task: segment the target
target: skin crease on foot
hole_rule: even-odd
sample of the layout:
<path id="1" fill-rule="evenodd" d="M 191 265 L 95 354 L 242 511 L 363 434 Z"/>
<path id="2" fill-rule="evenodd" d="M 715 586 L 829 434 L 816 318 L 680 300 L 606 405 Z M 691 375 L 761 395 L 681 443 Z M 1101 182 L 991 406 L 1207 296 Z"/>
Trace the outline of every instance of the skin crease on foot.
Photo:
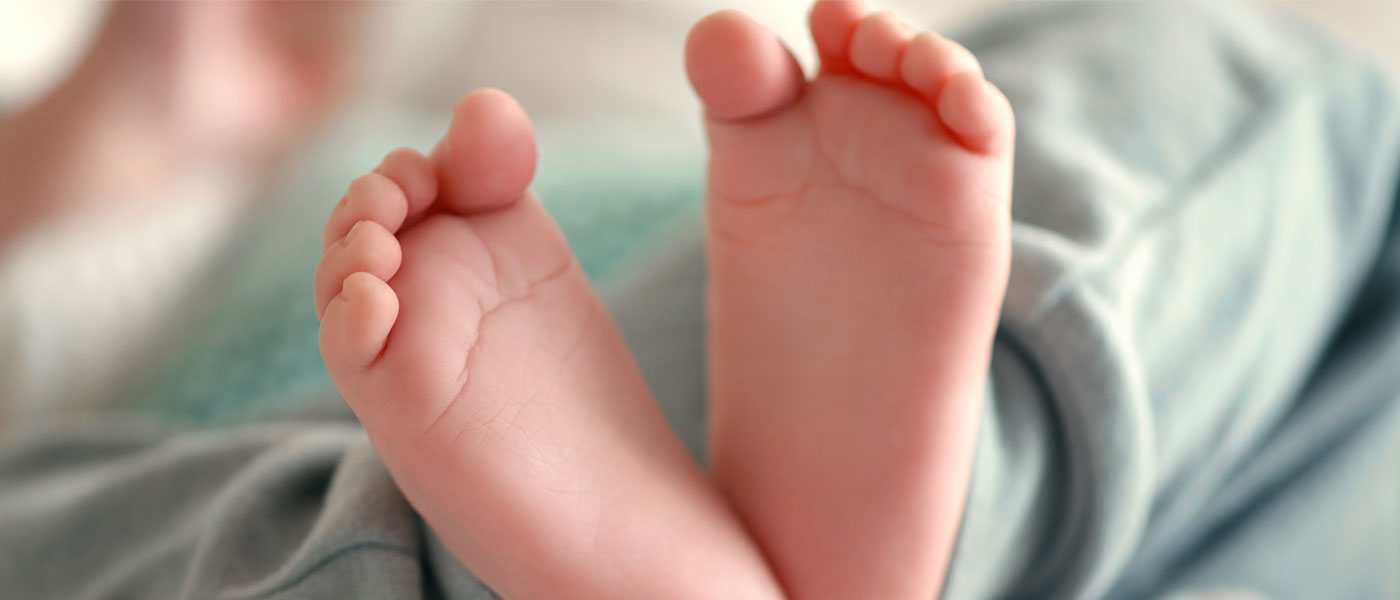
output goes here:
<path id="1" fill-rule="evenodd" d="M 353 181 L 343 201 L 333 209 L 324 232 L 325 253 L 313 280 L 322 354 L 331 378 L 364 425 L 374 446 L 403 492 L 454 555 L 504 598 L 777 598 L 781 592 L 755 544 L 664 421 L 616 329 L 539 200 L 526 190 L 534 170 L 535 148 L 529 121 L 520 107 L 503 92 L 482 89 L 459 102 L 450 129 L 429 158 L 407 149 L 391 152 L 375 171 Z"/>
<path id="2" fill-rule="evenodd" d="M 1012 115 L 1007 100 L 985 79 L 969 51 L 933 33 L 916 33 L 888 13 L 872 13 L 855 2 L 818 2 L 809 21 L 822 64 L 820 75 L 808 81 L 776 36 L 741 13 L 725 10 L 696 24 L 687 40 L 686 63 L 692 84 L 704 104 L 711 150 L 706 191 L 710 408 L 710 464 L 715 477 L 761 545 L 793 598 L 932 598 L 938 596 L 961 516 L 992 340 L 1008 275 Z"/>
<path id="3" fill-rule="evenodd" d="M 505 598 L 930 598 L 938 593 L 960 514 L 993 329 L 1006 279 L 1011 123 L 1010 108 L 963 48 L 929 33 L 916 36 L 888 15 L 868 15 L 856 4 L 821 2 L 812 9 L 812 30 L 823 61 L 823 74 L 808 82 L 774 35 L 738 12 L 720 12 L 697 23 L 686 43 L 687 70 L 706 108 L 711 150 L 707 195 L 710 281 L 711 480 L 667 429 L 618 333 L 537 198 L 527 191 L 536 156 L 529 121 L 516 103 L 498 90 L 473 92 L 457 106 L 452 125 L 431 156 L 395 150 L 373 172 L 355 180 L 328 219 L 314 290 L 326 367 L 405 495 L 456 557 Z"/>

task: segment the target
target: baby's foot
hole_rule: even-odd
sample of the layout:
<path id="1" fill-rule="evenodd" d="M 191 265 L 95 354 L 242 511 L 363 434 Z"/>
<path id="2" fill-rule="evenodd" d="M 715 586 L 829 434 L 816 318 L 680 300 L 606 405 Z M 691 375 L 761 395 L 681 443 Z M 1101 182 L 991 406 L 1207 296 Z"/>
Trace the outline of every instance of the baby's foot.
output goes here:
<path id="1" fill-rule="evenodd" d="M 535 149 L 528 119 L 512 98 L 490 89 L 469 96 L 458 105 L 450 129 L 430 158 L 405 149 L 390 153 L 377 170 L 356 180 L 330 217 L 324 235 L 326 250 L 314 281 L 322 354 L 332 379 L 364 424 L 374 445 L 404 493 L 457 558 L 505 598 L 580 597 L 765 597 L 777 589 L 756 548 L 662 419 L 616 330 L 538 199 L 526 190 L 534 169 Z"/>
<path id="2" fill-rule="evenodd" d="M 739 12 L 719 12 L 696 24 L 687 43 L 687 69 L 706 110 L 711 151 L 707 193 L 711 390 L 711 466 L 766 550 L 788 590 L 797 598 L 928 598 L 936 596 L 959 522 L 994 329 L 1008 274 L 1012 116 L 1006 99 L 982 77 L 977 62 L 965 49 L 932 33 L 915 34 L 887 13 L 867 14 L 854 2 L 819 2 L 809 23 L 823 62 L 821 75 L 807 82 L 793 59 L 771 33 Z"/>

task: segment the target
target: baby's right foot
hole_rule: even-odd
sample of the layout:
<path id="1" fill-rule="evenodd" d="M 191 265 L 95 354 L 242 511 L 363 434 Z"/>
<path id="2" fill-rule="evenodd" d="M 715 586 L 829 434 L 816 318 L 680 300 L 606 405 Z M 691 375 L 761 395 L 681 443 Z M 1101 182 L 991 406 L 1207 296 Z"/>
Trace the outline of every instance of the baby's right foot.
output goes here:
<path id="1" fill-rule="evenodd" d="M 935 598 L 959 522 L 994 329 L 1008 275 L 1012 117 L 1006 99 L 984 79 L 971 53 L 931 32 L 916 35 L 887 13 L 868 15 L 854 2 L 819 2 L 811 13 L 811 29 L 823 62 L 821 75 L 809 82 L 773 34 L 735 11 L 714 14 L 695 25 L 687 44 L 687 64 L 692 83 L 706 107 L 711 153 L 707 191 L 711 396 L 711 466 L 766 550 L 788 590 L 796 598 Z"/>
<path id="2" fill-rule="evenodd" d="M 458 559 L 505 598 L 776 598 L 778 589 L 756 547 L 662 419 L 617 331 L 538 199 L 525 190 L 534 169 L 534 143 L 525 113 L 506 94 L 488 90 L 471 94 L 458 105 L 452 126 L 430 159 L 406 149 L 391 153 L 376 171 L 356 180 L 331 215 L 324 234 L 326 251 L 315 277 L 316 305 L 321 318 L 321 351 L 331 378 L 364 424 L 375 447 L 406 496 Z"/>

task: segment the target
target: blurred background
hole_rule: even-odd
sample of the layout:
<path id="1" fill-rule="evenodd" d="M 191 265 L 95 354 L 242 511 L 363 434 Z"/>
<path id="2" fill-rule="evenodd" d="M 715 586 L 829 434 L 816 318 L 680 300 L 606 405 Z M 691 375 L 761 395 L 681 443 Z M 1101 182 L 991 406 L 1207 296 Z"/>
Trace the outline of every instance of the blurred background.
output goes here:
<path id="1" fill-rule="evenodd" d="M 428 150 L 445 126 L 452 102 L 478 86 L 500 87 L 515 96 L 533 117 L 542 149 L 536 185 L 603 293 L 632 258 L 694 228 L 704 157 L 699 112 L 682 71 L 682 46 L 688 26 L 709 11 L 736 6 L 773 27 L 808 68 L 813 54 L 804 29 L 808 0 L 721 1 L 594 1 L 181 3 L 0 0 L 0 425 L 96 410 L 138 410 L 185 423 L 219 424 L 330 393 L 316 350 L 308 277 L 319 255 L 320 221 L 349 181 L 397 145 Z M 1278 9 L 1298 12 L 1393 65 L 1400 64 L 1400 2 L 1284 2 Z M 1021 3 L 891 1 L 876 3 L 918 26 L 949 32 L 989 11 L 1019 9 Z"/>
<path id="2" fill-rule="evenodd" d="M 594 0 L 318 2 L 352 8 L 359 22 L 344 48 L 345 66 L 354 81 L 345 91 L 348 103 L 440 112 L 471 88 L 491 85 L 511 91 L 535 118 L 667 117 L 698 136 L 695 107 L 680 66 L 682 41 L 691 23 L 714 9 L 739 8 L 774 28 L 807 67 L 814 57 L 804 31 L 808 0 L 639 0 L 599 1 Z M 0 3 L 0 111 L 9 112 L 42 95 L 79 61 L 109 9 L 108 3 L 85 0 L 19 0 Z M 1271 2 L 1319 21 L 1355 43 L 1393 61 L 1400 60 L 1400 39 L 1392 31 L 1400 6 L 1388 0 Z M 888 0 L 873 5 L 892 10 L 918 26 L 955 31 L 958 24 L 1016 2 Z M 296 25 L 310 29 L 324 28 L 327 22 L 310 19 Z"/>

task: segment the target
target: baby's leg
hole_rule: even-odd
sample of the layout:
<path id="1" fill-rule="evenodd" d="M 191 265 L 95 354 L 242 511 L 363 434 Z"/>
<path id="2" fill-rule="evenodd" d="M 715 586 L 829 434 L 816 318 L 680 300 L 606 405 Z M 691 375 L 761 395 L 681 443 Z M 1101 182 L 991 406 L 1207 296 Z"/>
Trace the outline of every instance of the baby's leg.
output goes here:
<path id="1" fill-rule="evenodd" d="M 697 23 L 687 44 L 690 79 L 707 108 L 711 152 L 707 190 L 712 464 L 717 477 L 763 545 L 788 591 L 798 598 L 932 598 L 938 593 L 962 511 L 994 328 L 1007 278 L 1012 118 L 1006 99 L 984 79 L 972 54 L 936 34 L 912 32 L 887 13 L 868 15 L 854 2 L 819 2 L 812 11 L 811 29 L 823 61 L 821 74 L 809 82 L 773 34 L 740 13 L 720 12 Z"/>
<path id="2" fill-rule="evenodd" d="M 331 215 L 325 232 L 326 251 L 315 277 L 316 305 L 322 317 L 321 348 L 330 376 L 364 424 L 378 452 L 407 497 L 459 560 L 506 598 L 774 598 L 780 593 L 756 546 L 664 422 L 617 331 L 539 200 L 526 190 L 534 169 L 535 149 L 529 122 L 520 107 L 504 93 L 488 90 L 471 94 L 458 105 L 451 128 L 430 158 L 405 149 L 390 154 L 376 171 L 357 179 Z"/>

